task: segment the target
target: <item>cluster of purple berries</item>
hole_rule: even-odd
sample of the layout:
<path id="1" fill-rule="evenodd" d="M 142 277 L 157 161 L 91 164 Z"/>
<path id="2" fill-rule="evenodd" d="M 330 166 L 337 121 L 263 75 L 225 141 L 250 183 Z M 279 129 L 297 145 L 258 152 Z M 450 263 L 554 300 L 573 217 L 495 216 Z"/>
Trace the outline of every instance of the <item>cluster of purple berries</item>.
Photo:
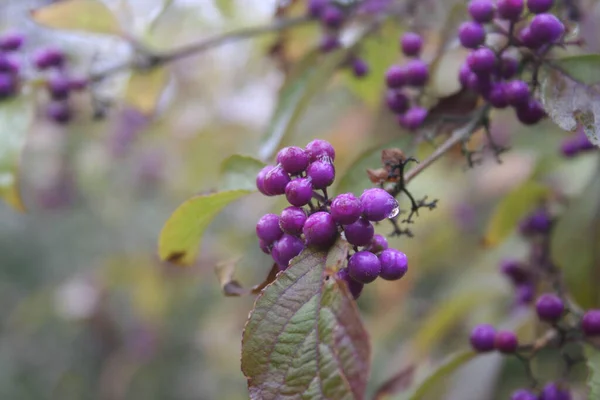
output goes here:
<path id="1" fill-rule="evenodd" d="M 553 0 L 527 0 L 527 8 L 534 16 L 526 27 L 516 37 L 513 32 L 515 24 L 525 17 L 523 16 L 525 8 L 524 0 L 498 0 L 495 5 L 492 0 L 471 0 L 468 7 L 472 21 L 464 22 L 459 28 L 458 34 L 461 45 L 472 50 L 459 72 L 459 80 L 464 87 L 483 96 L 493 108 L 503 109 L 511 105 L 515 110 L 518 120 L 525 125 L 534 125 L 546 116 L 545 112 L 540 102 L 534 98 L 528 83 L 517 78 L 523 68 L 516 55 L 506 51 L 517 50 L 523 48 L 536 53 L 539 57 L 543 57 L 551 47 L 559 42 L 565 33 L 565 26 L 557 17 L 547 12 L 553 7 Z M 491 30 L 496 26 L 492 24 L 496 18 L 510 23 L 510 32 L 502 32 L 508 35 L 509 45 L 498 51 L 485 46 L 487 23 Z"/>
<path id="2" fill-rule="evenodd" d="M 359 297 L 364 284 L 372 282 L 378 277 L 388 280 L 398 280 L 407 272 L 408 264 L 406 255 L 398 250 L 390 248 L 384 236 L 374 234 L 374 223 L 396 215 L 398 211 L 398 204 L 395 198 L 386 191 L 379 188 L 366 189 L 359 198 L 350 193 L 343 193 L 329 200 L 326 189 L 334 182 L 335 172 L 333 164 L 335 152 L 330 143 L 322 140 L 313 140 L 304 149 L 293 146 L 279 150 L 276 166 L 266 166 L 259 173 L 256 180 L 257 187 L 261 193 L 267 196 L 285 195 L 291 206 L 284 209 L 280 215 L 266 213 L 257 223 L 256 230 L 261 249 L 272 257 L 282 271 L 286 269 L 292 259 L 298 255 L 307 247 L 329 249 L 342 233 L 355 252 L 350 256 L 347 267 L 338 272 L 338 278 L 346 281 L 354 299 Z"/>
<path id="3" fill-rule="evenodd" d="M 409 59 L 404 65 L 392 65 L 387 71 L 385 77 L 388 90 L 386 94 L 386 102 L 389 109 L 397 115 L 399 124 L 403 127 L 410 130 L 414 130 L 423 125 L 428 113 L 427 109 L 419 106 L 417 102 L 417 96 L 429 79 L 429 72 L 428 65 L 419 58 L 423 45 L 423 39 L 419 34 L 412 32 L 405 32 L 400 39 L 400 45 L 402 52 Z"/>
<path id="4" fill-rule="evenodd" d="M 46 81 L 47 92 L 51 100 L 46 109 L 46 114 L 49 119 L 60 124 L 64 124 L 71 120 L 72 113 L 68 103 L 69 92 L 83 90 L 87 85 L 87 79 L 69 77 L 65 71 L 66 61 L 65 54 L 60 50 L 52 48 L 46 48 L 35 52 L 31 60 L 33 66 L 39 71 L 47 72 Z M 16 53 L 24 47 L 25 39 L 23 35 L 15 32 L 10 32 L 0 36 L 0 100 L 11 98 L 17 95 L 22 81 L 22 68 Z"/>
<path id="5" fill-rule="evenodd" d="M 570 136 L 563 140 L 561 144 L 560 150 L 562 155 L 568 158 L 571 158 L 581 154 L 589 152 L 598 149 L 589 140 L 583 129 L 579 128 L 575 134 Z"/>

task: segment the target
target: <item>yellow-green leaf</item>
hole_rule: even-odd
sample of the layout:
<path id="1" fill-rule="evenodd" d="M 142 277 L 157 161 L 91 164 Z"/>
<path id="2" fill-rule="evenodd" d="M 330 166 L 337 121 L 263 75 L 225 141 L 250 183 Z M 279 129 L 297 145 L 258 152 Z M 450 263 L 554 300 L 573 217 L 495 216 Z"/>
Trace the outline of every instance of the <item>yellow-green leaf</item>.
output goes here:
<path id="1" fill-rule="evenodd" d="M 124 99 L 126 103 L 132 106 L 144 114 L 148 115 L 154 112 L 169 78 L 168 69 L 161 67 L 146 71 L 133 71 L 129 79 Z"/>
<path id="2" fill-rule="evenodd" d="M 26 96 L 21 95 L 11 100 L 7 100 L 0 102 L 0 195 L 4 201 L 19 211 L 26 211 L 20 197 L 18 171 L 21 153 L 25 144 L 26 138 L 29 128 L 34 116 L 34 105 L 32 99 Z"/>
<path id="3" fill-rule="evenodd" d="M 234 190 L 239 189 L 252 190 L 252 191 L 256 190 L 256 177 L 258 173 L 265 165 L 264 163 L 249 156 L 235 154 L 226 159 L 221 166 L 220 190 Z"/>
<path id="4" fill-rule="evenodd" d="M 103 2 L 94 0 L 67 0 L 65 1 L 57 2 L 31 11 L 31 16 L 33 20 L 39 24 L 50 28 L 68 30 L 82 31 L 92 33 L 119 35 L 122 33 L 119 23 L 116 17 L 112 12 Z"/>
<path id="5" fill-rule="evenodd" d="M 523 217 L 537 206 L 549 195 L 549 189 L 545 186 L 533 181 L 527 181 L 506 195 L 497 205 L 487 227 L 484 243 L 489 246 L 495 246 L 499 244 L 510 235 Z"/>
<path id="6" fill-rule="evenodd" d="M 198 248 L 204 232 L 210 223 L 219 212 L 230 203 L 250 193 L 249 189 L 219 192 L 214 194 L 193 197 L 181 205 L 170 217 L 162 229 L 159 240 L 159 255 L 162 260 L 169 261 L 181 265 L 188 265 L 194 262 L 198 253 Z"/>

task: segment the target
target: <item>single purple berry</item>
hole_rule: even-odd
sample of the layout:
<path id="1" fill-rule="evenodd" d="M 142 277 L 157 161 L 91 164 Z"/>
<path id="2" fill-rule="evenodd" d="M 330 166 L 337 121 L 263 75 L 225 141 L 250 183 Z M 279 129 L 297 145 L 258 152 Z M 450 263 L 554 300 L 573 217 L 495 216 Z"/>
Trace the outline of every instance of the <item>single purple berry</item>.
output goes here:
<path id="1" fill-rule="evenodd" d="M 363 283 L 358 282 L 351 278 L 348 272 L 348 268 L 345 268 L 338 271 L 337 275 L 337 279 L 345 282 L 351 294 L 355 300 L 359 297 L 364 287 Z"/>
<path id="2" fill-rule="evenodd" d="M 513 80 L 505 83 L 505 88 L 507 99 L 510 105 L 515 107 L 519 107 L 525 105 L 529 102 L 530 95 L 530 91 L 529 87 L 527 83 L 521 80 Z"/>
<path id="3" fill-rule="evenodd" d="M 422 49 L 423 43 L 423 39 L 419 34 L 412 32 L 407 32 L 402 35 L 400 42 L 401 42 L 401 48 L 404 55 L 411 57 L 418 56 Z"/>
<path id="4" fill-rule="evenodd" d="M 266 175 L 264 179 L 264 188 L 266 192 L 275 195 L 279 195 L 284 194 L 286 190 L 286 186 L 290 181 L 290 177 L 280 166 L 276 166 L 269 171 Z"/>
<path id="5" fill-rule="evenodd" d="M 399 88 L 407 84 L 408 78 L 408 70 L 405 65 L 399 66 L 401 65 L 392 65 L 387 69 L 385 76 L 387 86 L 392 89 Z"/>
<path id="6" fill-rule="evenodd" d="M 285 192 L 286 198 L 289 203 L 297 207 L 301 207 L 309 203 L 312 198 L 313 194 L 313 187 L 310 180 L 305 178 L 299 178 L 291 181 L 286 185 Z"/>
<path id="7" fill-rule="evenodd" d="M 415 130 L 422 126 L 426 119 L 428 112 L 426 108 L 420 107 L 411 107 L 405 114 L 401 116 L 401 125 L 405 127 L 410 130 Z"/>
<path id="8" fill-rule="evenodd" d="M 519 231 L 522 235 L 527 236 L 538 234 L 544 234 L 548 233 L 551 228 L 552 224 L 552 220 L 551 216 L 545 208 L 539 208 L 533 212 L 522 219 L 519 223 Z"/>
<path id="9" fill-rule="evenodd" d="M 305 150 L 309 157 L 310 162 L 312 162 L 328 158 L 332 163 L 335 159 L 335 151 L 332 145 L 328 142 L 324 140 L 316 139 L 306 144 Z"/>
<path id="10" fill-rule="evenodd" d="M 330 28 L 335 29 L 340 28 L 344 20 L 344 13 L 337 7 L 332 5 L 328 5 L 322 12 L 320 16 L 322 23 L 326 26 Z"/>
<path id="11" fill-rule="evenodd" d="M 275 167 L 271 165 L 267 165 L 261 169 L 257 175 L 256 182 L 257 189 L 263 194 L 267 196 L 272 196 L 275 194 L 272 194 L 266 191 L 264 184 L 265 180 L 265 178 L 270 171 Z"/>
<path id="12" fill-rule="evenodd" d="M 383 236 L 378 234 L 375 234 L 372 239 L 370 244 L 363 250 L 369 251 L 375 254 L 381 253 L 383 251 L 387 249 L 388 249 L 388 243 L 387 239 Z"/>
<path id="13" fill-rule="evenodd" d="M 294 146 L 289 146 L 291 147 L 286 147 L 280 150 L 277 155 L 277 161 L 287 173 L 293 175 L 298 174 L 302 172 L 307 168 L 309 161 L 308 155 L 306 153 L 302 148 Z"/>
<path id="14" fill-rule="evenodd" d="M 494 17 L 495 10 L 494 5 L 491 0 L 470 0 L 468 7 L 468 11 L 471 16 L 473 20 L 479 23 L 487 23 L 492 21 Z"/>
<path id="15" fill-rule="evenodd" d="M 351 244 L 355 246 L 364 246 L 368 245 L 371 241 L 374 235 L 374 228 L 370 221 L 363 218 L 360 218 L 355 222 L 351 224 L 343 226 L 345 236 L 347 241 Z"/>
<path id="16" fill-rule="evenodd" d="M 509 79 L 513 77 L 518 71 L 519 63 L 517 59 L 512 56 L 507 54 L 508 53 L 503 53 L 500 59 L 499 66 L 499 74 L 501 78 L 505 79 Z"/>
<path id="17" fill-rule="evenodd" d="M 496 66 L 496 54 L 489 48 L 484 47 L 472 51 L 467 58 L 467 62 L 471 71 L 478 75 L 489 75 L 495 70 Z"/>
<path id="18" fill-rule="evenodd" d="M 279 225 L 279 217 L 275 214 L 266 214 L 258 220 L 256 227 L 256 233 L 259 239 L 263 240 L 268 246 L 277 240 L 282 237 L 283 233 Z"/>
<path id="19" fill-rule="evenodd" d="M 516 296 L 515 296 L 517 304 L 523 305 L 526 304 L 530 304 L 534 300 L 535 292 L 535 288 L 534 284 L 530 282 L 519 284 L 516 288 Z"/>
<path id="20" fill-rule="evenodd" d="M 68 98 L 71 89 L 70 82 L 67 78 L 61 75 L 52 75 L 47 81 L 47 88 L 50 95 L 54 100 L 64 100 Z"/>
<path id="21" fill-rule="evenodd" d="M 518 390 L 514 392 L 511 396 L 510 400 L 538 400 L 538 399 L 537 395 L 530 391 L 525 389 L 518 389 Z"/>
<path id="22" fill-rule="evenodd" d="M 395 113 L 404 113 L 409 107 L 409 100 L 407 96 L 403 93 L 399 91 L 392 90 L 388 90 L 386 97 L 386 103 L 389 109 Z"/>
<path id="23" fill-rule="evenodd" d="M 351 65 L 354 76 L 358 78 L 361 78 L 369 74 L 369 66 L 367 62 L 363 59 L 359 58 L 354 58 L 352 61 Z"/>
<path id="24" fill-rule="evenodd" d="M 334 35 L 329 34 L 322 37 L 319 45 L 319 49 L 324 53 L 328 53 L 339 48 L 341 45 L 339 38 L 335 35 Z"/>
<path id="25" fill-rule="evenodd" d="M 284 234 L 281 238 L 274 243 L 272 252 L 274 260 L 281 267 L 279 268 L 285 269 L 289 264 L 290 260 L 299 255 L 305 247 L 304 242 L 299 238 L 295 236 Z"/>
<path id="26" fill-rule="evenodd" d="M 491 90 L 487 95 L 489 101 L 491 105 L 495 108 L 502 109 L 508 107 L 508 101 L 506 93 L 505 86 L 503 82 L 501 82 L 492 84 Z"/>
<path id="27" fill-rule="evenodd" d="M 497 11 L 500 17 L 500 18 L 512 21 L 517 21 L 520 17 L 521 13 L 523 12 L 524 6 L 523 0 L 498 0 L 497 5 Z"/>
<path id="28" fill-rule="evenodd" d="M 13 32 L 3 34 L 0 38 L 0 51 L 4 51 L 7 52 L 19 50 L 22 46 L 24 42 L 25 38 L 21 33 Z"/>
<path id="29" fill-rule="evenodd" d="M 49 119 L 59 124 L 66 124 L 70 121 L 72 117 L 72 113 L 70 108 L 67 102 L 61 101 L 56 101 L 49 103 L 46 109 L 46 114 Z"/>
<path id="30" fill-rule="evenodd" d="M 579 141 L 572 137 L 569 137 L 562 141 L 560 148 L 560 151 L 562 155 L 568 158 L 574 157 L 575 155 L 579 154 L 581 150 L 580 148 Z"/>
<path id="31" fill-rule="evenodd" d="M 470 341 L 471 345 L 476 351 L 481 352 L 488 352 L 494 350 L 494 345 L 496 332 L 493 326 L 488 324 L 480 324 L 473 329 L 470 336 Z"/>
<path id="32" fill-rule="evenodd" d="M 512 283 L 517 284 L 521 284 L 529 281 L 531 277 L 525 266 L 521 261 L 512 259 L 501 260 L 500 269 L 503 274 L 510 279 Z"/>
<path id="33" fill-rule="evenodd" d="M 304 225 L 303 232 L 307 246 L 313 246 L 326 249 L 332 246 L 336 240 L 338 232 L 335 222 L 329 213 L 321 211 L 309 216 Z"/>
<path id="34" fill-rule="evenodd" d="M 519 39 L 524 46 L 530 49 L 534 50 L 539 48 L 543 43 L 543 42 L 538 41 L 536 37 L 533 35 L 529 26 L 528 26 L 524 28 L 519 32 Z"/>
<path id="35" fill-rule="evenodd" d="M 459 40 L 462 45 L 467 48 L 474 49 L 484 43 L 486 34 L 484 28 L 481 24 L 472 21 L 468 21 L 461 24 L 458 31 Z"/>
<path id="36" fill-rule="evenodd" d="M 316 18 L 320 17 L 323 11 L 329 3 L 329 0 L 309 0 L 307 6 L 307 11 L 308 15 L 314 18 Z"/>
<path id="37" fill-rule="evenodd" d="M 54 67 L 61 67 L 65 61 L 65 57 L 64 53 L 60 50 L 52 48 L 47 48 L 39 51 L 34 55 L 33 60 L 34 65 L 39 69 L 42 70 Z"/>
<path id="38" fill-rule="evenodd" d="M 553 6 L 554 0 L 527 0 L 527 7 L 529 11 L 535 14 L 539 14 L 548 12 Z"/>
<path id="39" fill-rule="evenodd" d="M 391 281 L 397 280 L 403 277 L 408 270 L 408 260 L 406 255 L 398 250 L 389 248 L 382 251 L 379 257 L 381 265 L 381 271 L 380 275 L 383 279 Z"/>
<path id="40" fill-rule="evenodd" d="M 306 212 L 300 207 L 291 206 L 284 209 L 281 213 L 279 223 L 281 228 L 285 233 L 298 236 L 301 235 L 303 227 L 307 218 Z"/>
<path id="41" fill-rule="evenodd" d="M 492 89 L 492 82 L 489 75 L 478 75 L 474 73 L 471 73 L 468 78 L 467 87 L 474 92 L 480 94 L 485 97 L 488 97 Z"/>
<path id="42" fill-rule="evenodd" d="M 571 400 L 571 396 L 568 390 L 560 388 L 559 386 L 554 383 L 550 382 L 550 383 L 546 384 L 542 390 L 538 398 L 540 400 Z"/>
<path id="43" fill-rule="evenodd" d="M 363 211 L 362 205 L 359 199 L 355 197 L 353 193 L 345 193 L 337 196 L 333 199 L 330 208 L 330 212 L 333 218 L 336 223 L 346 225 L 351 224 L 357 221 L 361 215 Z"/>
<path id="44" fill-rule="evenodd" d="M 407 73 L 406 77 L 407 79 L 407 83 L 412 86 L 419 87 L 423 86 L 429 78 L 429 72 L 427 64 L 421 60 L 412 60 L 405 64 Z"/>
<path id="45" fill-rule="evenodd" d="M 20 69 L 20 63 L 14 58 L 8 55 L 1 53 L 0 54 L 0 72 L 3 72 L 13 74 L 18 74 L 18 73 Z"/>
<path id="46" fill-rule="evenodd" d="M 519 121 L 525 125 L 534 125 L 541 121 L 542 119 L 546 117 L 546 113 L 541 103 L 537 100 L 533 98 L 530 98 L 527 104 L 516 108 L 516 114 Z"/>
<path id="47" fill-rule="evenodd" d="M 324 189 L 331 185 L 335 178 L 335 170 L 333 164 L 328 161 L 322 161 L 318 160 L 313 162 L 308 166 L 307 171 L 307 176 L 311 181 L 313 188 L 318 189 Z"/>
<path id="48" fill-rule="evenodd" d="M 0 72 L 0 99 L 8 98 L 16 94 L 18 86 L 17 80 L 13 75 Z"/>
<path id="49" fill-rule="evenodd" d="M 70 89 L 74 91 L 81 91 L 87 88 L 89 82 L 87 78 L 79 77 L 75 77 L 77 78 L 71 78 L 69 82 L 70 86 Z"/>
<path id="50" fill-rule="evenodd" d="M 361 283 L 366 284 L 374 281 L 379 275 L 381 271 L 381 264 L 377 256 L 370 252 L 365 251 L 361 251 L 352 255 L 348 263 L 348 272 L 351 278 Z"/>
<path id="51" fill-rule="evenodd" d="M 398 206 L 396 199 L 386 191 L 380 188 L 373 188 L 369 189 L 366 189 L 360 197 L 360 200 L 363 207 L 363 216 L 370 221 L 376 222 L 381 221 L 393 215 Z"/>
<path id="52" fill-rule="evenodd" d="M 546 13 L 537 15 L 532 19 L 529 28 L 534 41 L 542 43 L 552 43 L 558 40 L 564 34 L 565 30 L 564 25 L 555 15 Z"/>
<path id="53" fill-rule="evenodd" d="M 536 303 L 536 309 L 539 319 L 550 322 L 554 322 L 558 321 L 561 317 L 564 311 L 564 305 L 562 300 L 556 294 L 542 294 L 537 300 Z"/>
<path id="54" fill-rule="evenodd" d="M 587 336 L 600 336 L 600 309 L 592 309 L 585 312 L 583 316 L 581 322 L 581 326 L 583 333 Z"/>
<path id="55" fill-rule="evenodd" d="M 259 240 L 259 246 L 262 251 L 266 254 L 271 254 L 271 247 L 272 245 L 266 243 L 264 240 L 260 239 Z"/>
<path id="56" fill-rule="evenodd" d="M 517 337 L 514 332 L 508 331 L 500 331 L 496 333 L 495 338 L 494 344 L 496 349 L 501 352 L 507 354 L 512 354 L 517 350 L 518 346 L 518 341 Z"/>
<path id="57" fill-rule="evenodd" d="M 468 87 L 469 80 L 471 75 L 473 75 L 473 73 L 467 63 L 465 63 L 461 65 L 459 72 L 459 80 L 462 86 L 464 87 Z"/>

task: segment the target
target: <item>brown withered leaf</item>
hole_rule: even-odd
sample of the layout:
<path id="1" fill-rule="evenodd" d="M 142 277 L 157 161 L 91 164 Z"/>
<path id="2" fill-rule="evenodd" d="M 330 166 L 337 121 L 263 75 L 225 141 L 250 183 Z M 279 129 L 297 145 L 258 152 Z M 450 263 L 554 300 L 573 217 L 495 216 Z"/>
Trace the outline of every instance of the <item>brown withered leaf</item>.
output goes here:
<path id="1" fill-rule="evenodd" d="M 384 168 L 380 168 L 375 170 L 371 169 L 367 169 L 367 174 L 371 182 L 375 184 L 379 184 L 384 183 L 387 179 L 389 174 L 387 170 Z"/>
<path id="2" fill-rule="evenodd" d="M 440 99 L 435 106 L 430 109 L 427 118 L 428 121 L 436 121 L 440 119 L 448 118 L 452 119 L 456 117 L 466 117 L 477 108 L 478 105 L 479 95 L 467 89 L 462 88 L 459 92 L 449 96 L 441 98 Z"/>
<path id="3" fill-rule="evenodd" d="M 396 166 L 401 164 L 406 161 L 406 157 L 401 149 L 397 148 L 390 148 L 388 149 L 383 149 L 381 157 L 382 165 L 388 172 L 392 172 L 392 166 Z"/>
<path id="4" fill-rule="evenodd" d="M 279 271 L 278 265 L 274 264 L 265 280 L 249 289 L 243 287 L 241 283 L 233 278 L 235 267 L 239 259 L 230 260 L 220 263 L 215 267 L 215 271 L 224 295 L 228 297 L 239 297 L 253 294 L 254 295 L 258 294 L 268 285 L 274 281 Z"/>

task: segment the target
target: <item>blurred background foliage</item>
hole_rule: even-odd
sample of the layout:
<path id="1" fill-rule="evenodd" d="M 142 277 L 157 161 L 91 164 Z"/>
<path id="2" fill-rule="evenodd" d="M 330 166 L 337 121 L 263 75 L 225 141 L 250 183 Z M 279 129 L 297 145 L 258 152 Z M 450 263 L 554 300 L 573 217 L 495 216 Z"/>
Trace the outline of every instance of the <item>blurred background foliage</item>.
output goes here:
<path id="1" fill-rule="evenodd" d="M 21 192 L 28 214 L 19 214 L 7 206 L 0 206 L 0 304 L 0 399 L 247 399 L 246 381 L 239 369 L 241 333 L 253 298 L 223 298 L 213 269 L 218 262 L 240 257 L 236 277 L 248 286 L 260 282 L 270 269 L 269 257 L 261 253 L 253 231 L 257 218 L 270 210 L 280 210 L 283 202 L 253 194 L 228 207 L 209 228 L 196 263 L 187 269 L 157 261 L 156 242 L 163 223 L 177 206 L 192 195 L 217 190 L 222 160 L 235 153 L 257 156 L 261 139 L 277 102 L 277 92 L 285 77 L 275 61 L 265 56 L 274 36 L 226 45 L 174 63 L 154 79 L 157 89 L 145 81 L 124 95 L 124 76 L 106 82 L 97 90 L 121 101 L 103 119 L 92 121 L 93 110 L 88 97 L 79 95 L 75 122 L 62 129 L 38 117 L 28 136 L 21 169 Z M 500 258 L 525 256 L 526 246 L 511 227 L 512 206 L 498 210 L 503 197 L 524 185 L 547 184 L 553 195 L 578 196 L 594 174 L 596 158 L 591 154 L 569 161 L 558 156 L 559 142 L 567 135 L 548 121 L 529 129 L 518 124 L 508 112 L 493 115 L 492 132 L 499 142 L 512 146 L 499 165 L 490 157 L 478 168 L 468 170 L 458 148 L 410 184 L 415 195 L 441 199 L 437 210 L 422 212 L 413 228 L 417 237 L 396 239 L 390 244 L 409 254 L 410 272 L 401 283 L 375 282 L 358 302 L 374 346 L 372 389 L 413 362 L 422 370 L 456 350 L 466 348 L 468 331 L 476 323 L 488 322 L 518 329 L 524 342 L 540 328 L 526 324 L 527 317 L 512 311 L 511 285 L 497 273 Z M 362 48 L 374 71 L 362 82 L 342 71 L 312 98 L 286 141 L 301 146 L 316 137 L 330 140 L 336 149 L 338 184 L 359 194 L 369 184 L 364 169 L 379 166 L 378 148 L 390 143 L 406 148 L 411 140 L 379 106 L 385 67 L 397 59 L 397 34 L 407 27 L 401 22 L 385 27 Z M 269 23 L 273 14 L 275 0 L 105 0 L 106 4 L 146 46 L 164 50 L 235 28 Z M 67 50 L 78 73 L 120 62 L 130 54 L 129 45 L 117 38 L 40 28 L 28 18 L 28 10 L 51 2 L 40 0 L 4 0 L 0 2 L 1 29 L 18 28 L 27 34 L 28 50 L 52 43 Z M 504 399 L 513 388 L 526 383 L 521 364 L 492 355 L 476 359 L 431 393 L 429 399 Z M 439 27 L 446 23 L 454 2 L 428 0 L 435 8 L 420 28 L 426 32 L 430 60 L 447 35 Z M 291 34 L 289 56 L 294 61 L 318 42 L 317 29 L 308 25 Z M 592 49 L 598 46 L 600 7 L 594 7 L 580 26 Z M 458 64 L 450 58 L 437 71 L 441 82 L 453 81 Z M 508 226 L 489 225 L 496 212 L 504 212 Z M 553 378 L 555 363 L 542 361 L 536 366 Z M 422 144 L 415 152 L 421 158 L 432 151 L 431 144 Z M 433 88 L 438 94 L 453 90 L 440 84 Z M 387 234 L 390 227 L 381 225 L 377 230 Z M 527 188 L 513 196 L 527 196 Z"/>

